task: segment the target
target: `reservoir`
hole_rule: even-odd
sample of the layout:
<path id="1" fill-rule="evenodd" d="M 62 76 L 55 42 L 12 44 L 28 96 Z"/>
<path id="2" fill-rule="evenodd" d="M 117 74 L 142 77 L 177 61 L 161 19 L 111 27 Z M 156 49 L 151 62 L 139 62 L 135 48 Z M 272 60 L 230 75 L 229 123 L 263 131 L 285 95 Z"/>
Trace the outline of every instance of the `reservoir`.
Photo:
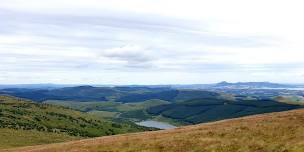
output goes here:
<path id="1" fill-rule="evenodd" d="M 168 123 L 155 121 L 151 120 L 145 120 L 147 121 L 143 121 L 136 123 L 138 125 L 148 127 L 152 127 L 160 129 L 169 129 L 176 128 L 176 126 L 174 126 Z"/>

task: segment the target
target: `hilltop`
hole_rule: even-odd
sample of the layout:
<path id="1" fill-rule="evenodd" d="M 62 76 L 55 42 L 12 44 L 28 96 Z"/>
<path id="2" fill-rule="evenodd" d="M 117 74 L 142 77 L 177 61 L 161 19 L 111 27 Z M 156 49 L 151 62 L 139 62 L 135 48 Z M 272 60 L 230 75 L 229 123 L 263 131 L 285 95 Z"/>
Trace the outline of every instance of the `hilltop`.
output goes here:
<path id="1" fill-rule="evenodd" d="M 122 135 L 110 136 L 56 144 L 45 145 L 7 150 L 4 152 L 15 152 L 19 151 L 34 152 L 74 151 L 92 151 L 96 152 L 101 151 L 164 151 L 173 152 L 196 151 L 194 152 L 205 151 L 207 152 L 212 151 L 234 152 L 238 151 L 247 152 L 253 152 L 257 151 L 264 152 L 271 152 L 275 151 L 280 152 L 288 152 L 286 151 L 301 152 L 304 150 L 304 138 L 303 134 L 304 130 L 304 109 L 290 111 L 259 115 L 227 120 L 204 124 L 182 127 L 177 129 L 149 132 L 128 134 Z"/>

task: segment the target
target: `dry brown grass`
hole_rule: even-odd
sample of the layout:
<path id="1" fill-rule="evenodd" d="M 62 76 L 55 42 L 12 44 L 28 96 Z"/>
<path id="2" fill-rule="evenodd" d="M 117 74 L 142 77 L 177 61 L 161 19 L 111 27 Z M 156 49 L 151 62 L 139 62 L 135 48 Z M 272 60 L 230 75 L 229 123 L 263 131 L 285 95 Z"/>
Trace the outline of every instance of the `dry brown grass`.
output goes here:
<path id="1" fill-rule="evenodd" d="M 197 152 L 201 151 L 212 152 L 304 152 L 304 109 L 299 110 L 252 116 L 198 125 L 183 127 L 170 130 L 139 133 L 111 136 L 63 143 L 29 147 L 7 150 L 4 151 L 9 152 L 62 152 L 66 151 L 77 152 L 109 152 L 113 151 L 126 152 L 135 152 L 139 151 L 146 152 L 185 152 L 190 151 Z"/>

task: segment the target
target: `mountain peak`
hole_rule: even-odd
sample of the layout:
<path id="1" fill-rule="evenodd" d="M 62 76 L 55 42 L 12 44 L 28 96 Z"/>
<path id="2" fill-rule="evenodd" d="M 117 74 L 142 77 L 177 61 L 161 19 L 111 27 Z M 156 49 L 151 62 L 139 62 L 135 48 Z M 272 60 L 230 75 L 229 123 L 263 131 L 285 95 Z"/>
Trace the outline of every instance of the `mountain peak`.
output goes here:
<path id="1" fill-rule="evenodd" d="M 228 81 L 223 81 L 216 84 L 217 85 L 223 86 L 221 85 L 227 85 L 232 84 L 227 82 Z"/>

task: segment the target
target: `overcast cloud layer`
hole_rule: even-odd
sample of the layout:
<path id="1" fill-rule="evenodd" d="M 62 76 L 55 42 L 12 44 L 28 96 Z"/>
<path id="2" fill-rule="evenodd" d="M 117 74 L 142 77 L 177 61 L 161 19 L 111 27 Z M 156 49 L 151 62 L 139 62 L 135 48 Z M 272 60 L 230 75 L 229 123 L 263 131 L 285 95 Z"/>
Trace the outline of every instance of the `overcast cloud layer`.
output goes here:
<path id="1" fill-rule="evenodd" d="M 214 0 L 210 1 L 192 0 L 113 0 L 109 1 L 97 0 L 0 0 L 0 84 L 33 83 L 121 84 L 175 84 L 198 83 L 211 83 L 221 81 L 267 81 L 289 83 L 304 83 L 304 51 L 303 40 L 304 30 L 303 9 L 304 3 L 299 0 L 282 1 L 278 0 L 229 0 Z"/>

